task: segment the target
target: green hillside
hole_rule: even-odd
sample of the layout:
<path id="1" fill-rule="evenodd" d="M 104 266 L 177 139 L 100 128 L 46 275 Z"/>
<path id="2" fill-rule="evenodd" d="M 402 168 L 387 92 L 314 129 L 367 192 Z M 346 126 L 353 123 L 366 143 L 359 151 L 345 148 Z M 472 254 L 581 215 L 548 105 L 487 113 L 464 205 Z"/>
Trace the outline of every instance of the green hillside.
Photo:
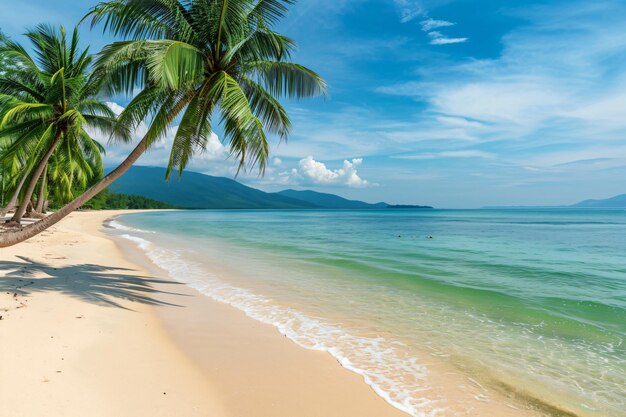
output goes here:
<path id="1" fill-rule="evenodd" d="M 427 208 L 420 206 L 391 206 L 383 202 L 373 204 L 361 201 L 347 199 L 333 194 L 321 193 L 309 190 L 286 190 L 275 193 L 269 193 L 247 186 L 228 178 L 211 176 L 194 172 L 185 171 L 181 178 L 173 177 L 170 182 L 165 181 L 165 168 L 134 166 L 110 187 L 110 192 L 134 196 L 141 196 L 173 207 L 185 209 L 378 209 L 401 208 Z"/>
<path id="2" fill-rule="evenodd" d="M 165 182 L 165 169 L 161 168 L 134 166 L 110 187 L 113 192 L 131 195 L 139 195 L 180 208 L 193 209 L 287 209 L 320 208 L 313 204 L 283 196 L 268 193 L 249 187 L 227 178 L 215 177 L 193 172 L 185 172 L 180 179 L 173 177 L 170 182 Z"/>
<path id="3" fill-rule="evenodd" d="M 330 209 L 384 209 L 389 206 L 385 203 L 381 202 L 381 203 L 372 204 L 361 201 L 353 200 L 349 200 L 333 194 L 321 193 L 309 190 L 298 191 L 289 189 L 274 194 L 307 202 L 314 205 Z"/>
<path id="4" fill-rule="evenodd" d="M 98 210 L 120 210 L 161 209 L 169 209 L 178 208 L 173 205 L 154 200 L 140 195 L 127 195 L 113 192 L 107 189 L 97 195 L 81 208 L 83 209 Z"/>

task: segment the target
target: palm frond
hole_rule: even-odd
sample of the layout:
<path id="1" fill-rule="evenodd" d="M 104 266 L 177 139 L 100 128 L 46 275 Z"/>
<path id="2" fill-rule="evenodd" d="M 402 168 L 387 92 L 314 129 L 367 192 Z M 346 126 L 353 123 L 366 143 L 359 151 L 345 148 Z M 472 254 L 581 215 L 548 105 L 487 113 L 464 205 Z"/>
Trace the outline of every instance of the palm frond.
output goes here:
<path id="1" fill-rule="evenodd" d="M 272 95 L 277 96 L 286 96 L 292 98 L 302 98 L 320 96 L 326 97 L 327 93 L 327 84 L 317 73 L 301 65 L 288 62 L 281 62 L 259 61 L 251 63 L 248 71 L 252 76 L 257 78 Z"/>
<path id="2" fill-rule="evenodd" d="M 2 120 L 0 123 L 0 129 L 10 123 L 21 123 L 25 121 L 39 120 L 48 118 L 53 115 L 54 109 L 51 105 L 44 103 L 15 102 L 13 105 L 4 112 Z"/>
<path id="3" fill-rule="evenodd" d="M 243 78 L 243 89 L 249 100 L 252 111 L 263 123 L 265 129 L 272 133 L 276 134 L 283 140 L 287 140 L 289 134 L 291 129 L 291 124 L 287 112 L 276 98 L 273 96 L 261 86 L 248 78 Z"/>
<path id="4" fill-rule="evenodd" d="M 169 180 L 172 169 L 177 167 L 180 176 L 189 161 L 194 154 L 206 150 L 206 144 L 212 132 L 210 116 L 214 107 L 214 103 L 208 95 L 203 92 L 209 87 L 204 85 L 194 97 L 187 107 L 178 128 L 173 142 L 171 148 L 170 156 L 165 178 Z"/>
<path id="5" fill-rule="evenodd" d="M 275 25 L 286 16 L 289 6 L 295 3 L 295 0 L 258 0 L 248 14 L 248 20 L 252 23 L 257 24 L 262 23 L 264 24 Z"/>
<path id="6" fill-rule="evenodd" d="M 265 168 L 268 147 L 267 140 L 260 121 L 252 112 L 249 101 L 237 81 L 225 72 L 220 72 L 211 78 L 209 93 L 212 97 L 219 98 L 219 105 L 222 112 L 222 123 L 224 127 L 224 133 L 230 144 L 231 152 L 239 162 L 239 169 L 243 168 L 248 161 L 250 166 L 258 166 L 262 172 Z M 249 162 L 246 158 L 249 150 L 252 157 Z"/>
<path id="7" fill-rule="evenodd" d="M 149 54 L 146 60 L 146 67 L 150 74 L 150 79 L 153 83 L 170 89 L 187 88 L 199 82 L 204 75 L 204 58 L 200 51 L 193 46 L 183 42 L 166 40 L 168 41 L 152 41 L 147 43 L 146 46 L 149 50 Z"/>

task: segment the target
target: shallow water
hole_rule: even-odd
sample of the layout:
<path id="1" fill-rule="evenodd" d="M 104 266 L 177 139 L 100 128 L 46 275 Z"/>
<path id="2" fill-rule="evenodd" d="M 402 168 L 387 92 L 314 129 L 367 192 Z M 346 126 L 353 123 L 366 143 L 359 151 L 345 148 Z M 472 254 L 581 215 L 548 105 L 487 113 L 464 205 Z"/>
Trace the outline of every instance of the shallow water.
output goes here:
<path id="1" fill-rule="evenodd" d="M 415 416 L 450 415 L 452 399 L 437 394 L 433 365 L 440 361 L 456 368 L 481 387 L 487 386 L 582 415 L 625 416 L 626 347 L 623 341 L 626 331 L 626 211 L 614 210 L 550 210 L 314 211 L 191 211 L 146 213 L 123 216 L 113 223 L 121 234 L 136 241 L 158 263 L 174 277 L 188 283 L 205 294 L 243 310 L 252 317 L 275 325 L 280 331 L 304 347 L 329 351 L 346 367 L 358 373 L 387 401 Z M 477 401 L 491 401 L 491 390 L 472 392 Z"/>

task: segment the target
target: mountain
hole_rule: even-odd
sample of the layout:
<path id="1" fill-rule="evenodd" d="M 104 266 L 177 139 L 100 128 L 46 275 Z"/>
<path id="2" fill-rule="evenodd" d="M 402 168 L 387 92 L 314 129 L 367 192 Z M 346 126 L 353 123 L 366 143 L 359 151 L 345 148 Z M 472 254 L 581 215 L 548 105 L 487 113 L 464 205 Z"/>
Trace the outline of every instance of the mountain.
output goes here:
<path id="1" fill-rule="evenodd" d="M 192 209 L 377 209 L 400 208 L 431 208 L 420 206 L 390 206 L 384 202 L 372 204 L 361 201 L 349 200 L 336 195 L 309 191 L 286 190 L 275 193 L 267 193 L 257 189 L 246 186 L 232 179 L 211 176 L 194 172 L 186 171 L 179 180 L 175 175 L 168 183 L 164 180 L 166 170 L 163 168 L 134 166 L 109 187 L 111 192 L 136 196 L 141 196 L 179 208 Z"/>
<path id="2" fill-rule="evenodd" d="M 626 194 L 622 194 L 611 198 L 599 200 L 594 200 L 592 199 L 586 200 L 569 207 L 580 208 L 626 208 Z"/>
<path id="3" fill-rule="evenodd" d="M 333 194 L 321 193 L 309 190 L 300 191 L 289 189 L 273 194 L 309 203 L 319 207 L 330 209 L 383 209 L 388 208 L 388 204 L 382 202 L 374 204 L 367 203 L 362 201 L 354 200 L 349 200 Z"/>
<path id="4" fill-rule="evenodd" d="M 489 206 L 483 208 L 487 209 L 542 209 L 585 208 L 626 208 L 626 194 L 622 194 L 611 198 L 597 200 L 593 199 L 585 200 L 573 205 L 553 206 Z"/>
<path id="5" fill-rule="evenodd" d="M 193 172 L 185 172 L 179 180 L 175 175 L 169 182 L 164 181 L 166 171 L 162 168 L 134 166 L 110 187 L 113 192 L 132 195 L 139 195 L 180 208 L 195 209 L 285 209 L 319 208 L 310 203 L 274 194 L 267 193 L 241 184 L 236 181 L 227 178 L 215 177 Z"/>
<path id="6" fill-rule="evenodd" d="M 369 204 L 362 201 L 349 200 L 332 194 L 326 194 L 313 191 L 305 191 L 287 190 L 276 193 L 269 193 L 246 186 L 228 178 L 217 177 L 186 171 L 181 178 L 174 177 L 169 182 L 165 181 L 165 168 L 134 166 L 125 174 L 109 187 L 111 192 L 145 197 L 168 204 L 174 207 L 190 209 L 385 209 L 389 207 L 386 203 Z"/>

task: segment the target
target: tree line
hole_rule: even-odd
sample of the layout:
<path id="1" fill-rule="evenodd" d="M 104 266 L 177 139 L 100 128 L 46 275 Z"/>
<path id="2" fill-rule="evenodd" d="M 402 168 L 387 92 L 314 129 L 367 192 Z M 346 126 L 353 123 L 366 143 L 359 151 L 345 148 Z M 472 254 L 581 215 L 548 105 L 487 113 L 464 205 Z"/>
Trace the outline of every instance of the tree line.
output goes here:
<path id="1" fill-rule="evenodd" d="M 151 209 L 173 209 L 178 207 L 149 198 L 143 196 L 122 194 L 105 189 L 85 204 L 82 208 L 90 210 L 128 210 Z"/>

